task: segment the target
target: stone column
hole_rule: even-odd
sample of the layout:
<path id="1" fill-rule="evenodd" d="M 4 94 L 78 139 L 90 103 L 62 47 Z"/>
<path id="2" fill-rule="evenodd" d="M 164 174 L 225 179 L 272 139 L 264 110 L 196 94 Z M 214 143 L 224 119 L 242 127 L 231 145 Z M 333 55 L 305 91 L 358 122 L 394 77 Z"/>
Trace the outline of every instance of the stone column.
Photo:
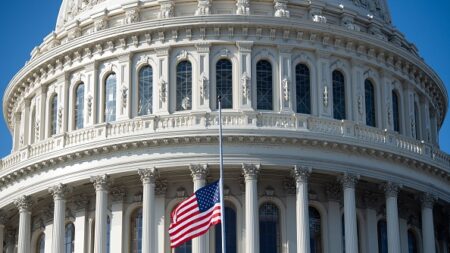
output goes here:
<path id="1" fill-rule="evenodd" d="M 193 176 L 194 191 L 196 191 L 204 186 L 205 186 L 208 169 L 207 165 L 190 165 L 189 168 L 191 172 L 192 178 Z M 207 233 L 203 235 L 192 240 L 192 247 L 193 253 L 207 253 L 209 248 L 207 242 L 208 244 L 207 240 L 209 237 L 209 233 Z"/>
<path id="2" fill-rule="evenodd" d="M 148 169 L 139 169 L 138 172 L 139 175 L 143 184 L 143 209 L 142 216 L 143 214 L 142 233 L 142 253 L 149 253 L 156 252 L 155 243 L 155 234 L 152 232 L 156 231 L 155 220 L 155 181 L 158 175 L 158 170 L 154 168 Z"/>
<path id="3" fill-rule="evenodd" d="M 345 231 L 345 253 L 358 253 L 358 242 L 357 219 L 356 213 L 355 190 L 355 186 L 358 180 L 357 176 L 346 174 L 341 178 L 341 182 L 343 186 L 344 198 L 344 217 L 345 223 L 344 221 Z"/>
<path id="4" fill-rule="evenodd" d="M 388 253 L 400 253 L 400 240 L 399 223 L 398 212 L 397 199 L 399 188 L 397 184 L 391 182 L 387 182 L 383 187 L 385 192 L 386 200 L 386 216 L 387 226 L 388 248 Z"/>
<path id="5" fill-rule="evenodd" d="M 59 184 L 49 188 L 49 193 L 52 194 L 54 201 L 54 207 L 53 230 L 53 238 L 52 253 L 59 253 L 64 251 L 65 229 L 65 213 L 66 209 L 65 200 L 65 194 L 70 190 L 67 186 L 63 184 Z"/>
<path id="6" fill-rule="evenodd" d="M 5 230 L 6 216 L 2 214 L 0 216 L 0 253 L 2 253 L 4 252 L 3 249 L 5 233 Z"/>
<path id="7" fill-rule="evenodd" d="M 378 198 L 376 195 L 370 192 L 365 192 L 363 198 L 364 204 L 366 208 L 365 210 L 366 224 L 366 233 L 367 249 L 367 253 L 379 253 L 378 245 L 377 232 L 377 216 Z"/>
<path id="8" fill-rule="evenodd" d="M 100 176 L 91 177 L 91 181 L 93 184 L 96 191 L 96 198 L 95 221 L 95 234 L 94 249 L 94 253 L 106 253 L 106 245 L 108 238 L 106 238 L 107 234 L 107 207 L 109 184 L 109 176 L 105 174 Z"/>
<path id="9" fill-rule="evenodd" d="M 19 226 L 18 245 L 18 249 L 17 253 L 30 253 L 31 233 L 31 214 L 32 200 L 30 196 L 25 196 L 25 195 L 14 200 L 14 204 L 19 210 Z"/>
<path id="10" fill-rule="evenodd" d="M 422 211 L 422 228 L 423 248 L 423 252 L 430 253 L 436 253 L 435 242 L 434 222 L 433 219 L 433 206 L 436 199 L 434 195 L 428 193 L 424 193 L 421 197 Z"/>
<path id="11" fill-rule="evenodd" d="M 309 221 L 309 215 L 308 192 L 308 180 L 312 169 L 307 167 L 300 167 L 296 166 L 293 170 L 293 175 L 296 181 L 296 217 L 297 225 L 296 229 L 297 233 L 297 253 L 310 253 L 310 244 Z"/>
<path id="12" fill-rule="evenodd" d="M 75 200 L 76 209 L 74 225 L 75 227 L 75 233 L 74 252 L 77 253 L 82 253 L 86 252 L 87 246 L 87 237 L 85 232 L 87 229 L 86 230 L 87 224 L 87 211 L 89 203 L 89 199 L 87 197 L 83 195 L 79 195 Z"/>
<path id="13" fill-rule="evenodd" d="M 242 168 L 245 181 L 245 229 L 246 253 L 259 253 L 259 221 L 258 223 L 259 216 L 258 199 L 257 182 L 257 178 L 259 174 L 260 170 L 260 165 L 248 164 L 243 164 Z"/>
<path id="14" fill-rule="evenodd" d="M 337 183 L 331 183 L 326 186 L 326 192 L 328 200 L 328 228 L 329 248 L 332 252 L 336 252 L 340 253 L 343 251 L 342 240 L 342 222 L 340 208 L 340 204 L 342 197 L 342 187 Z"/>

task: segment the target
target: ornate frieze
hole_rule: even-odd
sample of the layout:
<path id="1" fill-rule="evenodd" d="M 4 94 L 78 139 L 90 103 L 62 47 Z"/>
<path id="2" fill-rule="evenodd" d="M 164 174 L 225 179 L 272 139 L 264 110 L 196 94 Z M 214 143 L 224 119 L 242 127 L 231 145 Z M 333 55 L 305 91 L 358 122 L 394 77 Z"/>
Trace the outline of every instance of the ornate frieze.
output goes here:
<path id="1" fill-rule="evenodd" d="M 245 180 L 256 180 L 260 172 L 260 167 L 262 167 L 258 164 L 242 164 L 242 170 Z"/>
<path id="2" fill-rule="evenodd" d="M 359 179 L 359 176 L 351 174 L 344 174 L 339 180 L 342 185 L 344 189 L 351 188 L 355 188 L 356 185 Z"/>
<path id="3" fill-rule="evenodd" d="M 30 211 L 33 204 L 32 198 L 30 196 L 24 195 L 14 200 L 14 205 L 18 208 L 20 212 L 28 212 Z"/>
<path id="4" fill-rule="evenodd" d="M 66 194 L 67 193 L 71 192 L 71 188 L 68 186 L 64 184 L 60 184 L 53 186 L 48 189 L 49 193 L 53 196 L 54 200 L 57 200 L 64 199 Z"/>
<path id="5" fill-rule="evenodd" d="M 191 176 L 192 176 L 194 180 L 205 180 L 208 173 L 208 165 L 206 164 L 191 164 L 189 167 L 190 172 L 191 170 Z"/>
<path id="6" fill-rule="evenodd" d="M 106 174 L 102 175 L 100 175 L 91 177 L 90 180 L 92 184 L 93 182 L 94 187 L 96 190 L 97 191 L 106 191 L 109 189 L 110 181 L 110 176 Z"/>
<path id="7" fill-rule="evenodd" d="M 293 177 L 294 177 L 297 182 L 308 182 L 310 176 L 312 171 L 312 168 L 307 166 L 300 166 L 296 165 L 292 170 L 291 172 Z"/>
<path id="8" fill-rule="evenodd" d="M 138 173 L 143 184 L 154 184 L 156 180 L 159 176 L 159 170 L 153 167 L 154 168 L 140 169 L 139 168 Z"/>

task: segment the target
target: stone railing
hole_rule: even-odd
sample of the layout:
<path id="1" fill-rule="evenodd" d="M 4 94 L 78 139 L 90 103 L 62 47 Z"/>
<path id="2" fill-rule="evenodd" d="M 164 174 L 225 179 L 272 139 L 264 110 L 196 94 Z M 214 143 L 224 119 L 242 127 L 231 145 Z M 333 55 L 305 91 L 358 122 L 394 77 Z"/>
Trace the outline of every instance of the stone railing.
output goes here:
<path id="1" fill-rule="evenodd" d="M 267 130 L 282 131 L 300 134 L 304 137 L 312 139 L 340 142 L 351 142 L 357 145 L 415 157 L 450 172 L 450 156 L 433 146 L 398 134 L 394 132 L 366 126 L 349 121 L 342 121 L 297 114 L 246 112 L 224 112 L 222 118 L 224 129 L 261 130 Z M 219 121 L 217 112 L 207 113 L 196 113 L 192 112 L 160 116 L 139 117 L 129 120 L 111 123 L 106 123 L 54 136 L 53 137 L 25 147 L 1 160 L 0 169 L 4 170 L 15 166 L 27 160 L 67 148 L 87 148 L 93 146 L 100 141 L 105 145 L 115 144 L 119 139 L 126 141 L 127 137 L 147 135 L 149 139 L 162 133 L 193 131 L 203 131 L 218 128 Z"/>

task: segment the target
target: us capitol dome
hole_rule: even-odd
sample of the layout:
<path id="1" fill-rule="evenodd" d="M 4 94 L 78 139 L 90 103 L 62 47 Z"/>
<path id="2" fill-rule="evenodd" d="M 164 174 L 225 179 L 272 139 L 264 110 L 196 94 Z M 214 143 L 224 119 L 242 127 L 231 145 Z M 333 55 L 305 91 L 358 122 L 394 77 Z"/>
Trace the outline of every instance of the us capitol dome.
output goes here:
<path id="1" fill-rule="evenodd" d="M 421 58 L 416 47 L 393 26 L 387 0 L 63 0 L 55 28 L 31 54 L 31 58 L 9 83 L 3 98 L 3 114 L 13 138 L 12 153 L 0 161 L 0 253 L 221 253 L 219 227 L 177 249 L 170 249 L 168 234 L 171 210 L 196 190 L 219 177 L 219 126 L 217 96 L 222 96 L 223 109 L 227 253 L 448 253 L 450 249 L 450 156 L 440 150 L 438 134 L 448 108 L 448 94 L 441 79 Z"/>

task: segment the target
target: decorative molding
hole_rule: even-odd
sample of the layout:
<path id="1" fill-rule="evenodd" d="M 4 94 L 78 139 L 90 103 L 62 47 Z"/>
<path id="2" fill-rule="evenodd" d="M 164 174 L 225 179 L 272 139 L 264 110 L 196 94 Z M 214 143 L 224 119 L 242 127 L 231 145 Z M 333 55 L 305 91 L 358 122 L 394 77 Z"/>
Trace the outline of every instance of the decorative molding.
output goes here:
<path id="1" fill-rule="evenodd" d="M 14 204 L 19 210 L 19 212 L 30 212 L 33 204 L 32 198 L 30 196 L 24 195 L 14 200 Z"/>
<path id="2" fill-rule="evenodd" d="M 242 169 L 243 173 L 242 173 L 246 181 L 247 180 L 255 180 L 257 179 L 260 172 L 261 165 L 257 164 L 242 164 Z"/>
<path id="3" fill-rule="evenodd" d="M 144 169 L 140 169 L 139 168 L 138 173 L 143 184 L 155 184 L 156 179 L 159 177 L 159 170 L 154 167 L 152 168 Z"/>
<path id="4" fill-rule="evenodd" d="M 66 193 L 70 193 L 72 191 L 71 187 L 68 186 L 64 184 L 58 184 L 54 186 L 53 186 L 48 189 L 49 193 L 53 196 L 54 200 L 60 200 L 65 198 Z"/>
<path id="5" fill-rule="evenodd" d="M 385 192 L 385 195 L 388 199 L 388 197 L 392 197 L 397 198 L 399 191 L 402 186 L 398 184 L 391 182 L 387 182 L 383 184 L 379 187 Z"/>
<path id="6" fill-rule="evenodd" d="M 296 165 L 291 172 L 297 183 L 302 182 L 307 183 L 312 172 L 312 168 L 310 167 L 304 166 L 300 166 Z"/>
<path id="7" fill-rule="evenodd" d="M 353 188 L 354 189 L 359 179 L 359 176 L 351 174 L 347 174 L 347 173 L 343 175 L 339 180 L 342 185 L 344 189 L 351 188 Z"/>
<path id="8" fill-rule="evenodd" d="M 197 180 L 205 180 L 207 175 L 209 171 L 208 165 L 206 164 L 193 164 L 189 165 L 189 170 L 191 171 L 191 175 L 194 181 Z"/>
<path id="9" fill-rule="evenodd" d="M 96 190 L 97 191 L 108 191 L 111 182 L 110 181 L 110 176 L 106 174 L 103 175 L 93 176 L 90 178 L 91 183 L 93 183 L 94 187 Z"/>

